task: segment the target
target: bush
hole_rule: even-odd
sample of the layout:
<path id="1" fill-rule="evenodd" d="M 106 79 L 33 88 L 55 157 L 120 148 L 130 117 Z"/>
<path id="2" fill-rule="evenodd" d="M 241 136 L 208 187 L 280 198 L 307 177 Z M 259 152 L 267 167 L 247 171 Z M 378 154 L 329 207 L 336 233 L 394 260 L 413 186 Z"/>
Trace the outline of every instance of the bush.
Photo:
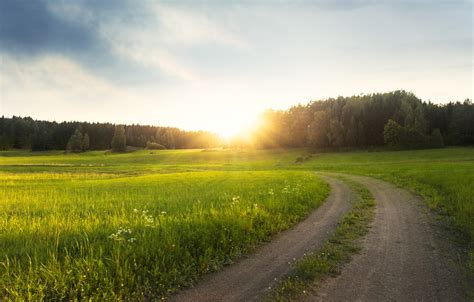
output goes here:
<path id="1" fill-rule="evenodd" d="M 166 149 L 166 147 L 158 143 L 148 141 L 146 144 L 146 148 L 152 150 L 161 150 Z"/>

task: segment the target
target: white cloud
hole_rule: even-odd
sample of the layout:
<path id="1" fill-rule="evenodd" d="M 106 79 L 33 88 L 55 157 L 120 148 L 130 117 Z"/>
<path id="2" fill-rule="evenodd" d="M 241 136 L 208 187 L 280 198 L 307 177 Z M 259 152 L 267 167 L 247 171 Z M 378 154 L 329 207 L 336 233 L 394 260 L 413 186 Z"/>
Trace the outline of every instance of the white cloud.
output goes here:
<path id="1" fill-rule="evenodd" d="M 172 77 L 176 77 L 183 80 L 194 82 L 199 78 L 193 68 L 182 63 L 180 59 L 163 48 L 153 44 L 153 42 L 146 38 L 146 34 L 137 33 L 137 34 L 130 33 L 131 38 L 115 39 L 111 42 L 114 48 L 115 53 L 120 56 L 126 58 L 144 66 L 153 66 L 157 68 L 161 71 Z"/>
<path id="2" fill-rule="evenodd" d="M 248 42 L 236 33 L 227 28 L 224 24 L 213 21 L 207 15 L 188 10 L 175 8 L 167 6 L 159 5 L 155 5 L 154 10 L 161 25 L 158 30 L 160 38 L 163 38 L 166 43 L 175 44 L 193 45 L 207 43 L 213 43 L 221 45 L 228 46 L 240 49 L 247 49 L 251 46 Z"/>
<path id="3" fill-rule="evenodd" d="M 111 45 L 114 52 L 124 58 L 146 66 L 152 66 L 163 72 L 169 76 L 190 82 L 198 83 L 203 78 L 192 59 L 176 55 L 173 49 L 183 49 L 194 46 L 208 46 L 214 44 L 241 50 L 249 49 L 249 43 L 220 22 L 213 21 L 207 16 L 194 11 L 169 7 L 161 5 L 153 4 L 149 8 L 152 17 L 148 16 L 123 25 L 123 19 L 108 19 L 106 23 L 101 24 L 99 29 L 102 35 Z"/>
<path id="4" fill-rule="evenodd" d="M 88 72 L 80 65 L 71 60 L 61 56 L 45 56 L 35 60 L 23 61 L 17 61 L 2 54 L 0 68 L 0 74 L 9 75 L 1 78 L 2 106 L 5 113 L 28 115 L 37 113 L 44 118 L 62 120 L 66 115 L 70 118 L 79 118 L 78 113 L 82 114 L 88 111 L 93 115 L 97 108 L 103 111 L 103 107 L 110 106 L 118 101 L 125 102 L 130 99 L 129 93 Z"/>
<path id="5" fill-rule="evenodd" d="M 47 4 L 48 10 L 50 11 L 58 17 L 68 22 L 74 22 L 78 24 L 84 25 L 88 24 L 93 21 L 95 17 L 92 11 L 85 9 L 83 5 L 79 2 L 65 1 L 48 1 Z"/>

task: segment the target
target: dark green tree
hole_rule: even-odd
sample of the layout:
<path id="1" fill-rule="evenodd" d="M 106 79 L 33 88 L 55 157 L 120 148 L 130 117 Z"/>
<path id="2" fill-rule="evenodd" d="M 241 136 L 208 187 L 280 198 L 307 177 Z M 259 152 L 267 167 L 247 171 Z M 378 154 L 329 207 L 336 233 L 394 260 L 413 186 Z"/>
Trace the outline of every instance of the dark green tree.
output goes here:
<path id="1" fill-rule="evenodd" d="M 430 138 L 430 147 L 436 148 L 440 148 L 444 147 L 444 140 L 442 135 L 439 129 L 438 130 L 437 128 L 433 130 L 431 135 Z"/>
<path id="2" fill-rule="evenodd" d="M 125 129 L 123 125 L 116 125 L 115 128 L 115 132 L 111 143 L 112 151 L 117 152 L 125 152 L 126 150 L 126 142 Z"/>
<path id="3" fill-rule="evenodd" d="M 342 123 L 338 120 L 334 119 L 332 119 L 329 124 L 329 131 L 327 135 L 328 137 L 329 143 L 334 147 L 341 147 L 343 146 L 345 141 L 344 134 L 344 127 Z"/>
<path id="4" fill-rule="evenodd" d="M 86 151 L 89 150 L 90 146 L 90 139 L 88 134 L 86 134 L 88 133 L 84 134 L 82 141 L 82 151 Z"/>
<path id="5" fill-rule="evenodd" d="M 70 152 L 82 152 L 83 150 L 83 136 L 81 131 L 78 127 L 70 138 L 67 144 L 67 151 Z"/>
<path id="6" fill-rule="evenodd" d="M 384 128 L 384 142 L 388 145 L 392 147 L 400 147 L 403 143 L 404 137 L 404 133 L 405 131 L 403 127 L 393 120 L 389 119 Z"/>
<path id="7" fill-rule="evenodd" d="M 329 114 L 325 111 L 318 111 L 314 113 L 314 117 L 312 121 L 308 127 L 308 135 L 309 145 L 316 147 L 326 147 L 329 145 L 328 136 L 327 136 L 329 129 Z"/>
<path id="8" fill-rule="evenodd" d="M 354 116 L 352 116 L 350 122 L 349 126 L 346 133 L 346 144 L 349 146 L 353 147 L 357 146 L 358 134 L 358 129 L 356 121 Z"/>

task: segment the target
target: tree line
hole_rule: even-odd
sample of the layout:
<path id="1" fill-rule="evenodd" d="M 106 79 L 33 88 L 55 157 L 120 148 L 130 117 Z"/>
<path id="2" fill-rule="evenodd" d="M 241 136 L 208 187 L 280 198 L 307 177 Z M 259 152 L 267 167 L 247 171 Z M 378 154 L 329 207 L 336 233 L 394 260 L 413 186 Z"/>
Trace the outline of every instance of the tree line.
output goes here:
<path id="1" fill-rule="evenodd" d="M 429 102 L 423 102 L 412 93 L 400 90 L 387 93 L 370 94 L 313 101 L 306 105 L 298 105 L 286 110 L 279 111 L 269 110 L 264 113 L 262 126 L 253 133 L 253 144 L 258 147 L 268 148 L 277 147 L 348 148 L 364 148 L 388 145 L 395 148 L 416 148 L 439 147 L 446 145 L 474 145 L 474 104 L 468 99 L 463 102 L 452 102 L 445 104 L 436 104 Z"/>
<path id="2" fill-rule="evenodd" d="M 268 110 L 262 116 L 262 125 L 253 130 L 251 144 L 258 148 L 290 147 L 331 148 L 367 148 L 387 145 L 399 149 L 414 148 L 441 147 L 445 145 L 474 145 L 474 104 L 468 99 L 463 102 L 452 102 L 445 104 L 437 104 L 422 101 L 412 93 L 400 90 L 392 92 L 333 98 L 311 102 L 305 105 L 294 106 L 287 110 Z M 184 131 L 178 128 L 135 125 L 116 125 L 109 123 L 65 122 L 61 123 L 35 120 L 29 117 L 14 117 L 0 117 L 0 149 L 67 150 L 75 152 L 112 149 L 116 151 L 125 151 L 128 146 L 139 148 L 158 149 L 209 148 L 225 145 L 223 141 L 215 134 L 203 131 Z M 230 143 L 234 146 L 250 145 L 248 141 L 237 139 Z"/>
<path id="3" fill-rule="evenodd" d="M 137 125 L 116 125 L 109 123 L 65 122 L 60 123 L 47 121 L 35 120 L 30 117 L 22 117 L 14 116 L 10 118 L 2 116 L 0 120 L 0 149 L 30 149 L 34 151 L 51 150 L 67 150 L 75 152 L 90 150 L 107 150 L 115 146 L 114 149 L 124 151 L 126 146 L 139 148 L 162 149 L 209 148 L 220 146 L 222 140 L 215 134 L 204 131 L 185 131 L 177 128 Z"/>

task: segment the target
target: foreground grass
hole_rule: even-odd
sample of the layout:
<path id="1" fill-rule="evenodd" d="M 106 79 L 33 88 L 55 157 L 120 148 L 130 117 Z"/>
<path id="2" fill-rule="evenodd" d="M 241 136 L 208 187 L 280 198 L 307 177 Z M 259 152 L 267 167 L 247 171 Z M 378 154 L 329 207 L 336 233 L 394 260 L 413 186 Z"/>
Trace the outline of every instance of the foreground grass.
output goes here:
<path id="1" fill-rule="evenodd" d="M 322 248 L 307 255 L 296 263 L 294 268 L 287 278 L 282 280 L 277 288 L 272 291 L 266 298 L 267 301 L 290 301 L 297 300 L 308 293 L 308 289 L 318 285 L 317 282 L 325 278 L 339 274 L 344 264 L 349 262 L 353 254 L 357 253 L 362 248 L 358 240 L 367 233 L 373 220 L 375 202 L 370 192 L 363 186 L 355 182 L 341 177 L 357 195 L 357 199 L 354 203 L 350 212 L 345 215 L 333 234 L 324 244 Z"/>
<path id="2" fill-rule="evenodd" d="M 51 173 L 38 172 L 32 167 L 30 172 L 14 173 L 6 172 L 0 173 L 0 200 L 2 211 L 0 215 L 0 299 L 37 300 L 134 300 L 157 299 L 193 282 L 201 275 L 218 269 L 279 232 L 290 227 L 323 201 L 328 193 L 329 187 L 311 173 L 302 171 L 213 171 L 152 174 L 129 177 L 119 177 L 108 174 L 75 172 Z"/>
<path id="3" fill-rule="evenodd" d="M 322 201 L 329 190 L 311 171 L 321 171 L 363 174 L 383 179 L 420 193 L 431 207 L 446 213 L 458 230 L 465 234 L 467 244 L 471 246 L 471 264 L 474 271 L 474 152 L 474 148 L 448 148 L 433 150 L 382 152 L 316 153 L 307 161 L 296 163 L 298 157 L 307 158 L 307 150 L 187 150 L 143 151 L 117 155 L 94 152 L 66 155 L 60 152 L 33 153 L 16 151 L 0 152 L 0 283 L 0 299 L 37 300 L 50 299 L 140 300 L 164 295 L 193 282 L 203 274 L 218 269 L 302 218 Z"/>

